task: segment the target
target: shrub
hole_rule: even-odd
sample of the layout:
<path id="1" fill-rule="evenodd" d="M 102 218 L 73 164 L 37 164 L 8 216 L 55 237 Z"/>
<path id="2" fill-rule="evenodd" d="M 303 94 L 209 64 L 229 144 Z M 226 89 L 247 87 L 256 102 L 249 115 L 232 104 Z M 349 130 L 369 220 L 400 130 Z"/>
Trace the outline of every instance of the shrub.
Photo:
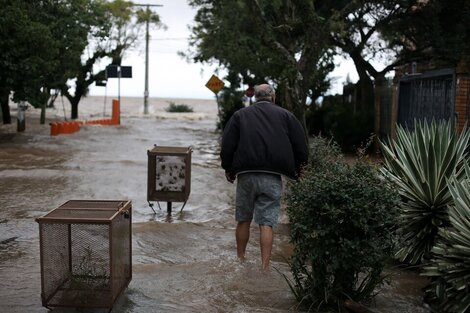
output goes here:
<path id="1" fill-rule="evenodd" d="M 469 133 L 464 131 L 459 137 L 450 123 L 445 121 L 438 122 L 416 121 L 414 127 L 414 131 L 398 126 L 396 141 L 381 145 L 385 162 L 383 171 L 396 185 L 401 195 L 401 220 L 399 226 L 400 237 L 401 241 L 399 250 L 396 255 L 400 261 L 412 264 L 418 264 L 429 257 L 429 253 L 436 242 L 439 228 L 449 226 L 447 206 L 454 203 L 446 181 L 455 176 L 459 177 L 463 175 L 462 164 L 466 155 L 466 151 L 469 141 Z"/>
<path id="2" fill-rule="evenodd" d="M 321 105 L 313 104 L 308 107 L 305 116 L 307 128 L 310 135 L 319 135 L 331 137 L 337 142 L 343 152 L 354 152 L 357 148 L 361 146 L 366 142 L 373 132 L 373 124 L 374 126 L 373 114 L 369 112 L 354 112 L 352 105 L 348 103 L 344 103 L 342 95 L 337 95 L 333 96 L 325 96 Z"/>
<path id="3" fill-rule="evenodd" d="M 242 91 L 237 91 L 229 89 L 224 89 L 221 93 L 220 99 L 218 104 L 219 108 L 218 116 L 219 120 L 217 124 L 217 129 L 224 130 L 225 126 L 233 114 L 238 110 L 244 107 L 243 99 L 244 95 Z"/>
<path id="4" fill-rule="evenodd" d="M 193 108 L 185 104 L 176 104 L 173 102 L 169 102 L 169 106 L 166 108 L 165 109 L 166 112 L 176 113 L 180 113 L 193 112 Z"/>
<path id="5" fill-rule="evenodd" d="M 312 146 L 311 163 L 301 180 L 292 184 L 287 195 L 287 211 L 291 224 L 290 239 L 294 246 L 294 251 L 290 263 L 293 281 L 288 280 L 290 287 L 302 307 L 318 310 L 328 309 L 341 312 L 344 300 L 349 298 L 357 302 L 370 298 L 376 286 L 383 282 L 382 270 L 395 249 L 394 229 L 397 216 L 398 195 L 386 180 L 380 177 L 377 168 L 362 158 L 350 166 L 339 154 L 339 149 L 322 138 L 314 138 Z"/>
<path id="6" fill-rule="evenodd" d="M 470 167 L 466 162 L 465 167 L 465 178 L 459 182 L 456 178 L 452 178 L 449 183 L 449 189 L 455 204 L 449 207 L 449 215 L 451 227 L 439 230 L 440 237 L 437 243 L 432 250 L 432 257 L 429 264 L 425 266 L 423 275 L 432 277 L 432 282 L 426 289 L 426 300 L 431 303 L 436 312 L 453 312 L 464 313 L 470 311 L 470 196 L 468 192 L 470 189 Z"/>

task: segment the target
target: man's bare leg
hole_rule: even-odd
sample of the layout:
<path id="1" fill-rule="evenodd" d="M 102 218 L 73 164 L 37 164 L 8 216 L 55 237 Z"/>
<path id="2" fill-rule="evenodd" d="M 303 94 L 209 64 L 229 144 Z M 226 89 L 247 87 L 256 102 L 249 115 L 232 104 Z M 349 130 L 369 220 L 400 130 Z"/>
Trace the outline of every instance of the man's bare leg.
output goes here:
<path id="1" fill-rule="evenodd" d="M 247 245 L 250 235 L 250 227 L 251 221 L 245 221 L 241 222 L 238 222 L 236 229 L 237 254 L 238 258 L 243 262 L 245 259 L 245 254 Z"/>
<path id="2" fill-rule="evenodd" d="M 259 225 L 260 231 L 260 242 L 261 254 L 262 268 L 263 272 L 268 272 L 273 241 L 273 231 L 271 226 L 265 225 Z"/>

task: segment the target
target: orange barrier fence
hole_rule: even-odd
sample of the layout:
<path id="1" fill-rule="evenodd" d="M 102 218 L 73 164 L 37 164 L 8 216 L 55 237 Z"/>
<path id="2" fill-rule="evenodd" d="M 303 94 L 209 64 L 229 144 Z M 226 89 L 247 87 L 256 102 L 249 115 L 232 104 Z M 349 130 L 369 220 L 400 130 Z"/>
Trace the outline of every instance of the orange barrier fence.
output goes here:
<path id="1" fill-rule="evenodd" d="M 113 99 L 112 104 L 112 120 L 115 126 L 116 125 L 120 125 L 120 104 L 119 100 Z"/>
<path id="2" fill-rule="evenodd" d="M 54 122 L 50 123 L 50 135 L 55 136 L 61 134 L 71 134 L 76 132 L 80 130 L 81 125 L 85 124 L 98 125 L 120 125 L 120 104 L 118 100 L 113 99 L 112 104 L 112 115 L 111 119 L 85 120 L 76 121 L 72 121 Z"/>

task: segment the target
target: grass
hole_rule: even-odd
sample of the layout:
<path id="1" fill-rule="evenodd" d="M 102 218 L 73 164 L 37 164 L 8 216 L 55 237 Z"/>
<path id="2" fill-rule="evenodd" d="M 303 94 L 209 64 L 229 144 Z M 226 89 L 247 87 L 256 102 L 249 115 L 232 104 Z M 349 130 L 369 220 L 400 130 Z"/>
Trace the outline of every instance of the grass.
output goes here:
<path id="1" fill-rule="evenodd" d="M 193 112 L 193 108 L 188 105 L 184 104 L 177 104 L 173 102 L 169 102 L 169 106 L 165 108 L 166 113 L 167 112 L 176 113 L 180 113 Z"/>

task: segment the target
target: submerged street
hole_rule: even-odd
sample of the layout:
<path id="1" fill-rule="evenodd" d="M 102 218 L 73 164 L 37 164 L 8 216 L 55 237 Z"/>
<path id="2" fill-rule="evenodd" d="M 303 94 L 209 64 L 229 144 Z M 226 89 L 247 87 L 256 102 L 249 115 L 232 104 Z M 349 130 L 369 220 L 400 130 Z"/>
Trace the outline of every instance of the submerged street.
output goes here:
<path id="1" fill-rule="evenodd" d="M 27 121 L 25 133 L 16 133 L 16 124 L 0 126 L 0 312 L 29 313 L 49 312 L 41 304 L 41 283 L 38 226 L 35 220 L 69 200 L 132 200 L 132 280 L 115 305 L 112 312 L 296 312 L 296 301 L 281 273 L 290 276 L 287 260 L 290 254 L 288 219 L 284 212 L 275 233 L 271 273 L 263 274 L 260 269 L 257 226 L 253 225 L 245 263 L 239 263 L 236 257 L 234 233 L 234 185 L 227 182 L 219 160 L 219 133 L 216 129 L 217 104 L 210 100 L 177 100 L 192 107 L 195 113 L 169 113 L 164 110 L 169 104 L 163 99 L 150 99 L 151 110 L 148 115 L 142 115 L 142 98 L 123 98 L 121 102 L 121 126 L 87 125 L 77 133 L 50 137 L 48 125 L 38 125 L 39 115 L 31 109 L 26 112 Z M 181 203 L 173 203 L 172 216 L 167 216 L 166 203 L 154 204 L 155 214 L 147 202 L 147 153 L 155 144 L 163 146 L 192 147 L 191 193 L 184 209 L 180 213 Z M 370 305 L 382 313 L 414 313 L 427 312 L 421 301 L 421 289 L 424 280 L 416 274 L 399 270 L 392 270 L 392 283 Z M 103 98 L 90 97 L 80 104 L 79 111 L 82 118 L 101 118 L 103 111 Z M 60 115 L 62 107 L 48 113 L 49 121 L 63 119 Z M 51 312 L 75 312 L 75 309 L 56 308 Z M 104 310 L 83 310 L 87 312 L 104 312 Z"/>

